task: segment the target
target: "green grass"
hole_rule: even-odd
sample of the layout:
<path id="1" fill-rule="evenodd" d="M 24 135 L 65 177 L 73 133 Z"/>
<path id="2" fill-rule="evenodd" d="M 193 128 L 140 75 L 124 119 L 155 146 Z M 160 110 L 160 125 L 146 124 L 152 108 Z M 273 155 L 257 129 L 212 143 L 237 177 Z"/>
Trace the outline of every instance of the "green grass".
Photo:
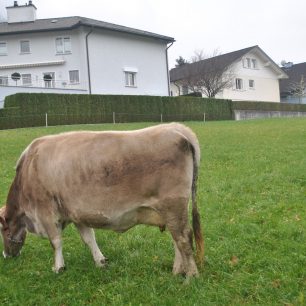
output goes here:
<path id="1" fill-rule="evenodd" d="M 0 259 L 0 305 L 306 305 L 306 120 L 301 118 L 232 122 L 187 123 L 198 135 L 201 146 L 202 156 L 198 192 L 206 249 L 204 266 L 200 271 L 200 277 L 186 286 L 182 277 L 174 277 L 171 273 L 174 253 L 169 232 L 161 234 L 157 228 L 138 226 L 123 234 L 100 230 L 96 231 L 98 243 L 110 261 L 108 268 L 103 270 L 95 268 L 90 252 L 82 243 L 75 229 L 70 225 L 64 233 L 64 254 L 67 270 L 59 276 L 51 271 L 53 253 L 48 241 L 29 234 L 20 257 L 9 260 Z M 118 125 L 98 125 L 40 128 L 0 131 L 0 203 L 4 203 L 14 172 L 14 166 L 21 152 L 33 138 L 42 135 L 77 129 L 132 129 L 144 127 L 150 124 L 122 124 Z"/>

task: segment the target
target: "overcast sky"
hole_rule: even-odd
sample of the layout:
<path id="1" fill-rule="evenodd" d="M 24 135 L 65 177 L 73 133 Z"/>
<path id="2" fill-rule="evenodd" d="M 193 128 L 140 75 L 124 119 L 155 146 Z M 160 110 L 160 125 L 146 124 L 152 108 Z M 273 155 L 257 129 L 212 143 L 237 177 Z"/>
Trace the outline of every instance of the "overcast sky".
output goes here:
<path id="1" fill-rule="evenodd" d="M 194 51 L 203 49 L 206 54 L 212 54 L 216 48 L 222 53 L 230 52 L 258 44 L 278 65 L 283 60 L 291 61 L 295 63 L 306 62 L 306 0 L 258 0 L 254 1 L 238 0 L 130 0 L 56 0 L 49 1 L 43 0 L 32 0 L 37 8 L 37 18 L 46 18 L 72 16 L 81 16 L 100 20 L 149 31 L 175 38 L 176 42 L 169 50 L 169 56 L 170 68 L 174 66 L 176 58 L 181 55 L 188 60 L 193 55 Z M 24 4 L 29 0 L 18 0 L 18 4 Z"/>

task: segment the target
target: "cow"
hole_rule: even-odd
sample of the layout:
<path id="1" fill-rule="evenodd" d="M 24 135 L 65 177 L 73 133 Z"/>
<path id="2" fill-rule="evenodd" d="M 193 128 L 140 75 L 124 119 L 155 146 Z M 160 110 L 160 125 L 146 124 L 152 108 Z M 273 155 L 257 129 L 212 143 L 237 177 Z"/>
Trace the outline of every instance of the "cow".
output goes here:
<path id="1" fill-rule="evenodd" d="M 181 274 L 187 276 L 198 276 L 198 271 L 193 252 L 193 235 L 194 233 L 198 261 L 202 262 L 204 251 L 203 238 L 196 198 L 198 171 L 200 159 L 200 150 L 197 138 L 189 128 L 179 123 L 169 123 L 132 131 L 78 131 L 46 136 L 35 139 L 22 153 L 16 165 L 16 173 L 8 193 L 6 204 L 0 211 L 0 224 L 4 248 L 3 257 L 14 257 L 18 255 L 24 243 L 27 231 L 48 238 L 54 250 L 54 262 L 53 271 L 57 273 L 65 268 L 62 252 L 61 233 L 69 223 L 73 223 L 78 230 L 83 241 L 89 247 L 97 267 L 106 266 L 107 259 L 100 250 L 95 239 L 94 228 L 110 229 L 119 232 L 124 232 L 138 224 L 156 226 L 163 230 L 168 229 L 174 241 L 175 255 L 172 274 Z M 192 201 L 192 230 L 188 221 L 188 205 L 190 197 Z"/>

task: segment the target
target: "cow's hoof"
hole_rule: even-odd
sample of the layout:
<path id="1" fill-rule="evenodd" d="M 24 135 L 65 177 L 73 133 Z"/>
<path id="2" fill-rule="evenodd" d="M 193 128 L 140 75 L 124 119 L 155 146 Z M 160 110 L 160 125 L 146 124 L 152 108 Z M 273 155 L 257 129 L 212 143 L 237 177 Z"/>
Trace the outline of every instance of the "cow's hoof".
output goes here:
<path id="1" fill-rule="evenodd" d="M 173 268 L 172 272 L 174 276 L 175 275 L 184 275 L 185 273 L 182 265 L 174 265 Z"/>
<path id="2" fill-rule="evenodd" d="M 108 263 L 108 258 L 105 257 L 96 262 L 96 266 L 99 267 L 106 267 Z"/>
<path id="3" fill-rule="evenodd" d="M 57 274 L 64 272 L 66 268 L 64 267 L 66 266 L 63 266 L 58 268 L 52 267 L 52 271 Z"/>

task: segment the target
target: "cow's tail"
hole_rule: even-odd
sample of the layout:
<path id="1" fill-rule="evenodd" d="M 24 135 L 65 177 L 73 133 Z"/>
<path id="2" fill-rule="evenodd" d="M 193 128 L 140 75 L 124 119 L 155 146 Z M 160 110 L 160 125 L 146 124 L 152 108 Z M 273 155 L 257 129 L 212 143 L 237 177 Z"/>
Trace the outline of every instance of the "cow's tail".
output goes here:
<path id="1" fill-rule="evenodd" d="M 196 258 L 198 263 L 201 264 L 203 263 L 204 255 L 204 243 L 201 226 L 200 217 L 197 204 L 197 189 L 198 171 L 199 165 L 197 161 L 196 154 L 196 147 L 195 149 L 193 145 L 191 145 L 191 149 L 193 157 L 193 168 L 192 189 L 192 224 L 196 247 Z"/>
<path id="2" fill-rule="evenodd" d="M 200 161 L 200 147 L 196 136 L 190 129 L 185 126 L 180 124 L 176 124 L 176 129 L 187 138 L 189 144 L 191 149 L 193 161 L 192 191 L 191 200 L 192 198 L 192 224 L 196 247 L 196 258 L 198 263 L 201 264 L 203 263 L 204 255 L 204 243 L 201 226 L 200 217 L 197 204 L 197 188 L 198 172 Z"/>

